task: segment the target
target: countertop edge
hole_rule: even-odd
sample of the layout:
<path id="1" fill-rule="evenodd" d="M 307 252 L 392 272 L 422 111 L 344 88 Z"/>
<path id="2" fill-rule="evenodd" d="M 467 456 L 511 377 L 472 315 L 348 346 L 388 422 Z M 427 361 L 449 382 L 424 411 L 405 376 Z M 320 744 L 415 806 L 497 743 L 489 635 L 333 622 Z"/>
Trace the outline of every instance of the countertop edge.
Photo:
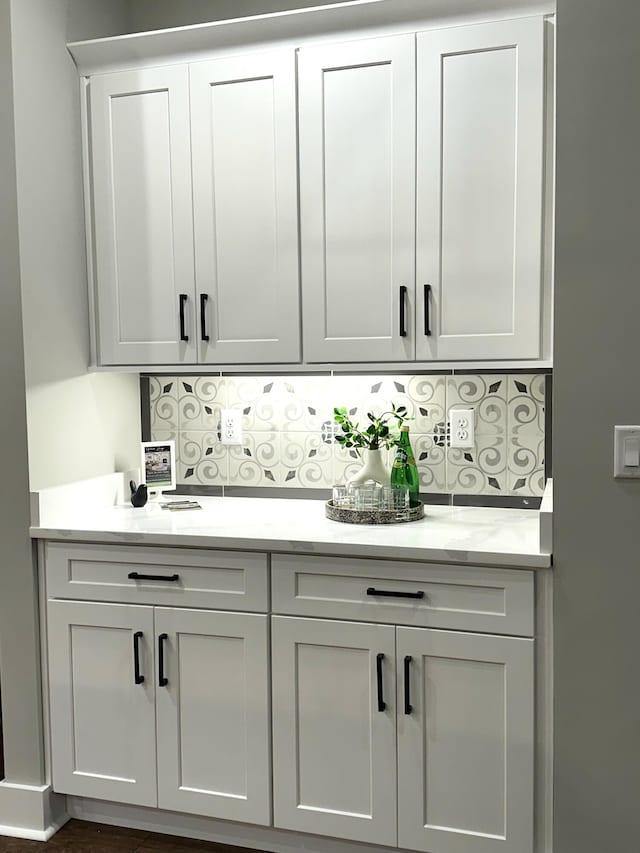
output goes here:
<path id="1" fill-rule="evenodd" d="M 174 547 L 204 548 L 334 556 L 358 557 L 472 565 L 518 569 L 531 569 L 550 568 L 552 564 L 551 553 L 527 554 L 510 552 L 470 551 L 450 549 L 401 547 L 395 545 L 331 543 L 308 540 L 270 539 L 266 538 L 184 535 L 173 533 L 125 533 L 114 531 L 106 531 L 71 529 L 61 529 L 33 526 L 28 530 L 32 539 L 107 544 L 150 545 Z"/>

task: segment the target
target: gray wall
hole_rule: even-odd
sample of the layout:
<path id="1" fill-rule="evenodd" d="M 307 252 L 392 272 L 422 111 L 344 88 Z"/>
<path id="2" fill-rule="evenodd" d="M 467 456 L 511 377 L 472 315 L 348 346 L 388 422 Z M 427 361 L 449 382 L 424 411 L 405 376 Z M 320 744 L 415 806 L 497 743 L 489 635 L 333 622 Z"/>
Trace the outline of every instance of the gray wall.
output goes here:
<path id="1" fill-rule="evenodd" d="M 290 9 L 327 5 L 345 0 L 186 0 L 130 0 L 130 23 L 132 32 L 183 26 L 230 18 L 234 18 L 280 11 Z"/>
<path id="2" fill-rule="evenodd" d="M 14 0 L 12 7 L 12 35 L 19 234 L 24 328 L 30 482 L 33 490 L 137 466 L 140 438 L 138 376 L 87 373 L 89 349 L 87 286 L 80 124 L 80 101 L 78 73 L 65 45 L 68 40 L 110 33 L 128 27 L 129 9 L 127 3 L 99 0 Z"/>
<path id="3" fill-rule="evenodd" d="M 86 304 L 86 271 L 81 188 L 78 79 L 65 47 L 66 40 L 118 31 L 128 24 L 128 5 L 105 0 L 0 0 L 0 374 L 2 473 L 0 508 L 0 674 L 7 781 L 39 785 L 43 780 L 36 585 L 29 535 L 29 452 L 32 462 L 32 487 L 113 471 L 118 462 L 129 465 L 138 439 L 138 406 L 135 377 L 87 377 L 88 346 Z M 97 436 L 108 448 L 102 453 L 90 454 L 90 441 Z M 114 399 L 120 403 L 114 415 Z"/>
<path id="4" fill-rule="evenodd" d="M 637 535 L 640 525 L 640 483 L 612 479 L 613 425 L 640 423 L 639 355 L 640 285 L 640 3 L 636 0 L 558 0 L 557 55 L 557 190 L 554 420 L 555 736 L 555 853 L 636 853 L 640 848 L 640 640 L 637 626 L 640 606 L 640 565 Z"/>
<path id="5" fill-rule="evenodd" d="M 0 683 L 2 687 L 6 777 L 17 783 L 39 784 L 42 776 L 39 682 L 37 672 L 37 644 L 35 582 L 28 531 L 29 519 L 27 442 L 22 331 L 12 86 L 9 0 L 0 0 L 0 398 L 2 402 L 0 421 L 0 446 L 2 450 L 2 487 L 0 493 Z"/>

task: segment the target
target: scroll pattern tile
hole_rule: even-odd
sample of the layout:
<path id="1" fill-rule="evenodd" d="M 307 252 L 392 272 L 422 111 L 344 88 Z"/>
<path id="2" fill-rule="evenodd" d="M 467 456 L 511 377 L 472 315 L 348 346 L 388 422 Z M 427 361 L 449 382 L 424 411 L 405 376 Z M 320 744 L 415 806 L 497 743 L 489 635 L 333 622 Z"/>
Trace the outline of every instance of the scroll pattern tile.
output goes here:
<path id="1" fill-rule="evenodd" d="M 545 432 L 545 376 L 541 374 L 482 374 L 466 375 L 210 376 L 150 377 L 150 419 L 152 439 L 175 438 L 178 451 L 178 480 L 185 484 L 329 489 L 335 483 L 345 482 L 359 470 L 360 462 L 356 451 L 344 449 L 335 442 L 334 406 L 345 406 L 354 420 L 366 424 L 368 412 L 379 415 L 395 406 L 406 407 L 423 493 L 507 496 L 540 496 L 544 488 Z M 467 450 L 448 447 L 448 411 L 456 407 L 473 407 L 476 413 L 476 444 Z M 223 408 L 241 409 L 243 416 L 243 445 L 232 447 L 222 445 L 220 439 L 220 413 Z"/>

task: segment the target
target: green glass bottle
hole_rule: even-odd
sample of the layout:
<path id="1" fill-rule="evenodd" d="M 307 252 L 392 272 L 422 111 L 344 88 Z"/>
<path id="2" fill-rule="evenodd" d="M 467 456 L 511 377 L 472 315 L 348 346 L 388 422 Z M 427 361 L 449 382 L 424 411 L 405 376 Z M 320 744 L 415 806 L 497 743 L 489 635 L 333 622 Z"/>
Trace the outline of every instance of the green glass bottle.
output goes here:
<path id="1" fill-rule="evenodd" d="M 417 504 L 419 500 L 419 475 L 413 451 L 410 443 L 408 426 L 401 426 L 400 431 L 400 436 L 391 472 L 391 488 L 408 488 L 411 506 Z"/>

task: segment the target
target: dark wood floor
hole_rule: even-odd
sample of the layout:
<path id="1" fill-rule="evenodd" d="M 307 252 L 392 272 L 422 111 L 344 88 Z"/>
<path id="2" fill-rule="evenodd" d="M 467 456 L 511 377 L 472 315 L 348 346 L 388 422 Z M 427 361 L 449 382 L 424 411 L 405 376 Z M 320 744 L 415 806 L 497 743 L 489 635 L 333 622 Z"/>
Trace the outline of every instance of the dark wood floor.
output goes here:
<path id="1" fill-rule="evenodd" d="M 32 853 L 50 851 L 50 853 L 256 853 L 243 848 L 220 845 L 139 831 L 106 826 L 98 824 L 72 820 L 55 836 L 47 843 L 0 837 L 0 853 Z"/>

